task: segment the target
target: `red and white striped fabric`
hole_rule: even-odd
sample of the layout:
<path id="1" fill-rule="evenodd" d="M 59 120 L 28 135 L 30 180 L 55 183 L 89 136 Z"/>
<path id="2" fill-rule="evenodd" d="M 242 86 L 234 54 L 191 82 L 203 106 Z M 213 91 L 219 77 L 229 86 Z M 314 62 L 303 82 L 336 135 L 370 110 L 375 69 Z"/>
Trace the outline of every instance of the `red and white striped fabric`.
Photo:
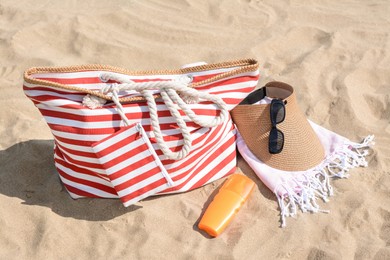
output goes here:
<path id="1" fill-rule="evenodd" d="M 92 147 L 112 184 L 125 205 L 130 205 L 141 199 L 173 186 L 175 184 L 159 159 L 141 124 L 138 123 L 130 126 L 125 127 L 114 134 L 94 144 Z"/>
<path id="2" fill-rule="evenodd" d="M 54 159 L 60 178 L 72 198 L 92 197 L 107 198 L 120 198 L 126 207 L 142 199 L 152 195 L 187 191 L 196 188 L 233 173 L 236 166 L 235 130 L 230 117 L 222 123 L 214 127 L 200 127 L 180 111 L 191 134 L 192 148 L 189 154 L 181 160 L 170 160 L 162 152 L 157 144 L 152 130 L 149 109 L 146 102 L 122 103 L 123 111 L 131 124 L 126 126 L 118 113 L 116 105 L 111 102 L 95 109 L 82 106 L 83 99 L 90 90 L 98 91 L 110 83 L 101 81 L 99 76 L 108 70 L 138 82 L 173 80 L 184 75 L 192 76 L 194 82 L 206 83 L 195 87 L 199 91 L 203 91 L 221 97 L 230 110 L 252 91 L 257 84 L 258 78 L 257 62 L 251 60 L 247 65 L 238 63 L 225 63 L 218 69 L 214 64 L 175 71 L 175 73 L 138 74 L 123 73 L 112 67 L 94 67 L 35 68 L 25 71 L 24 93 L 32 100 L 47 122 L 55 139 Z M 165 104 L 160 99 L 156 100 L 159 122 L 164 141 L 172 151 L 181 150 L 183 138 L 174 118 Z M 213 118 L 219 114 L 218 108 L 209 101 L 201 101 L 195 104 L 187 104 L 198 116 Z M 120 97 L 130 97 L 140 95 L 134 91 L 120 92 Z M 239 69 L 246 66 L 246 70 Z"/>

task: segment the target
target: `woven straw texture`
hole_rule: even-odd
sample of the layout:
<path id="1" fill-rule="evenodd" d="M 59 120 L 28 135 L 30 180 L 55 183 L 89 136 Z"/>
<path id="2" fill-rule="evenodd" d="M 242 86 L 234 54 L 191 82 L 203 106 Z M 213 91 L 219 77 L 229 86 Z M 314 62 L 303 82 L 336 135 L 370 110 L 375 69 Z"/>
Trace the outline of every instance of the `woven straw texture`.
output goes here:
<path id="1" fill-rule="evenodd" d="M 291 93 L 287 96 L 269 96 L 272 98 L 280 98 L 287 102 L 285 106 L 286 108 L 286 116 L 284 121 L 276 126 L 284 133 L 284 147 L 280 154 L 270 154 L 268 151 L 269 133 L 271 129 L 270 112 L 270 104 L 237 105 L 231 112 L 232 118 L 244 140 L 249 148 L 261 161 L 274 168 L 286 171 L 301 171 L 309 169 L 317 165 L 323 160 L 325 155 L 323 147 L 308 121 L 302 112 L 299 108 L 293 88 L 289 85 L 281 82 L 271 82 L 266 85 L 267 92 L 273 88 L 278 88 Z"/>

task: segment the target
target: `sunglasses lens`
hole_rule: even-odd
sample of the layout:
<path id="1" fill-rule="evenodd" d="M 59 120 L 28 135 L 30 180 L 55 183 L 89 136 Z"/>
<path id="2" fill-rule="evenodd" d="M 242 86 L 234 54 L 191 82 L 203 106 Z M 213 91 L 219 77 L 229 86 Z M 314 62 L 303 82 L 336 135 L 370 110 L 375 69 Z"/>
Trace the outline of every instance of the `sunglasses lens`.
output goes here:
<path id="1" fill-rule="evenodd" d="M 276 125 L 284 121 L 285 117 L 285 106 L 283 101 L 278 99 L 274 99 L 271 101 L 270 110 L 270 114 L 272 126 L 269 137 L 269 153 L 273 154 L 277 154 L 281 152 L 283 148 L 284 144 L 284 134 L 278 129 L 277 129 Z"/>
<path id="2" fill-rule="evenodd" d="M 270 132 L 269 141 L 269 152 L 272 154 L 276 154 L 281 152 L 283 148 L 284 142 L 284 135 L 281 131 L 274 127 L 273 127 Z"/>
<path id="3" fill-rule="evenodd" d="M 273 100 L 273 101 L 271 104 L 271 118 L 274 122 L 272 123 L 277 124 L 278 124 L 282 122 L 284 120 L 285 116 L 285 107 L 283 101 L 279 100 Z"/>

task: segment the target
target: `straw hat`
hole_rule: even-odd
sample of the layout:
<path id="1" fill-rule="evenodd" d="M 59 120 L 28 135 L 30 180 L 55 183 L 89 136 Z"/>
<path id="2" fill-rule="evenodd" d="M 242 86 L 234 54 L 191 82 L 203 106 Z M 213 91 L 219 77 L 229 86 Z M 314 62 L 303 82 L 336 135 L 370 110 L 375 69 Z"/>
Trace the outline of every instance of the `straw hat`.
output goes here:
<path id="1" fill-rule="evenodd" d="M 320 141 L 303 113 L 299 108 L 293 88 L 289 85 L 281 82 L 271 82 L 266 84 L 263 88 L 252 93 L 231 111 L 232 118 L 245 142 L 254 155 L 266 164 L 274 168 L 286 171 L 302 171 L 307 170 L 321 163 L 325 157 L 324 149 Z M 276 155 L 269 152 L 269 134 L 271 129 L 270 108 L 270 104 L 253 104 L 262 99 L 265 94 L 270 98 L 275 98 L 283 100 L 285 104 L 285 119 L 281 123 L 277 124 L 277 128 L 284 133 L 284 145 L 282 151 Z"/>

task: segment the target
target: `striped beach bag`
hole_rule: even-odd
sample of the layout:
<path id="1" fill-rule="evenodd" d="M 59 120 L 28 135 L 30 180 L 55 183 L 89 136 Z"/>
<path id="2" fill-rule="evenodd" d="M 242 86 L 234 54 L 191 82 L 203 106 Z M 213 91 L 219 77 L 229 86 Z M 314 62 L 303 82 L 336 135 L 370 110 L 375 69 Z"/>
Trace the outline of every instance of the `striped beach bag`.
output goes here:
<path id="1" fill-rule="evenodd" d="M 130 71 L 110 66 L 94 65 L 63 67 L 36 67 L 26 70 L 24 76 L 24 92 L 33 102 L 45 119 L 54 137 L 54 161 L 61 180 L 72 198 L 92 197 L 105 198 L 120 198 L 124 205 L 128 206 L 152 195 L 182 192 L 196 188 L 235 172 L 236 162 L 235 129 L 228 112 L 233 108 L 255 88 L 259 77 L 257 61 L 248 59 L 213 64 L 199 63 L 186 65 L 177 70 L 147 71 Z"/>

